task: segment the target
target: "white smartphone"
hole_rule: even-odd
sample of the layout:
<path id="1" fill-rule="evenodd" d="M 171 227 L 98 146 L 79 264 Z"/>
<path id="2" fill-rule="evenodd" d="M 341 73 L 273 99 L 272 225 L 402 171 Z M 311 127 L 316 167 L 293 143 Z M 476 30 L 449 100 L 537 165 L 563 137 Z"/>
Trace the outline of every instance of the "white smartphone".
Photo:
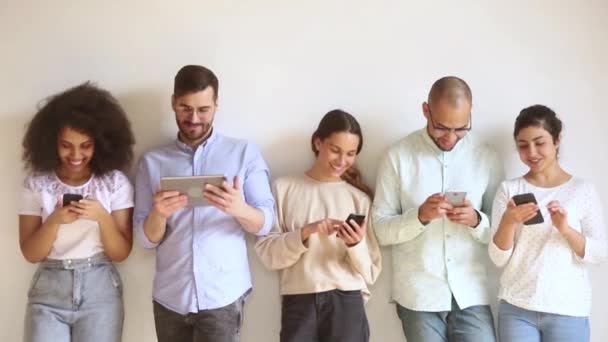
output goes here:
<path id="1" fill-rule="evenodd" d="M 451 205 L 456 207 L 463 206 L 465 201 L 467 192 L 465 191 L 446 191 L 444 195 L 446 199 Z"/>
<path id="2" fill-rule="evenodd" d="M 166 191 L 177 191 L 188 196 L 188 206 L 206 206 L 210 205 L 203 196 L 203 192 L 205 184 L 211 184 L 219 187 L 227 178 L 223 175 L 202 175 L 200 176 L 189 176 L 167 177 L 161 177 L 160 182 L 161 190 Z"/>

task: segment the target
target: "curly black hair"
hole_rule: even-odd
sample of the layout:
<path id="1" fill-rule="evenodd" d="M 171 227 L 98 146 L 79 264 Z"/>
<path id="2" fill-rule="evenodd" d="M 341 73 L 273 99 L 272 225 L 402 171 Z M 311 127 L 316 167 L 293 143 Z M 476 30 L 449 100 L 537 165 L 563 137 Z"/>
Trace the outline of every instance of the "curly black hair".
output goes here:
<path id="1" fill-rule="evenodd" d="M 24 151 L 22 156 L 26 170 L 47 172 L 58 169 L 61 164 L 57 151 L 58 136 L 63 128 L 68 127 L 93 138 L 95 149 L 90 165 L 93 172 L 98 175 L 114 170 L 126 170 L 131 164 L 133 157 L 133 147 L 135 140 L 130 123 L 125 112 L 116 99 L 106 90 L 102 89 L 88 81 L 82 84 L 47 98 L 28 125 L 22 143 Z"/>

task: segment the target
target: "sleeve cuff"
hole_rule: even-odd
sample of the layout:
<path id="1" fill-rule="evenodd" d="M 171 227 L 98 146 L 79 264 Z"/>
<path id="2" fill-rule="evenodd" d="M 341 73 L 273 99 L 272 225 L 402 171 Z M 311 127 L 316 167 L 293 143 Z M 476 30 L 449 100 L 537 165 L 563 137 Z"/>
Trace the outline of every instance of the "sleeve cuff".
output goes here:
<path id="1" fill-rule="evenodd" d="M 369 252 L 367 244 L 367 240 L 365 236 L 360 242 L 355 245 L 351 247 L 347 247 L 347 249 L 348 253 L 352 260 L 359 260 L 362 258 L 368 257 L 369 256 Z"/>
<path id="2" fill-rule="evenodd" d="M 256 207 L 256 208 L 262 211 L 264 218 L 264 222 L 261 229 L 257 232 L 254 234 L 257 236 L 265 236 L 271 231 L 274 220 L 274 212 L 273 208 L 272 210 L 266 207 L 260 207 Z"/>
<path id="3" fill-rule="evenodd" d="M 134 222 L 134 230 L 136 239 L 137 239 L 144 249 L 152 249 L 157 247 L 160 243 L 161 242 L 155 243 L 149 240 L 144 231 L 143 222 L 143 220 L 138 222 Z"/>
<path id="4" fill-rule="evenodd" d="M 511 256 L 513 251 L 513 247 L 512 247 L 508 250 L 503 250 L 496 246 L 494 242 L 493 241 L 489 243 L 489 254 L 490 258 L 494 264 L 498 267 L 502 267 L 503 266 L 507 263 Z"/>
<path id="5" fill-rule="evenodd" d="M 480 211 L 476 210 L 481 219 L 477 227 L 469 227 L 470 234 L 474 237 L 475 240 L 479 242 L 484 244 L 488 244 L 490 240 L 490 224 L 489 219 L 486 214 Z"/>
<path id="6" fill-rule="evenodd" d="M 298 230 L 287 232 L 286 235 L 285 242 L 289 250 L 301 254 L 309 250 L 303 242 L 301 236 L 301 229 L 296 229 Z"/>
<path id="7" fill-rule="evenodd" d="M 579 257 L 576 253 L 574 253 L 575 257 L 578 262 L 593 264 L 599 263 L 605 260 L 607 256 L 608 251 L 606 249 L 606 245 L 601 243 L 596 240 L 585 237 L 585 254 L 583 258 Z"/>

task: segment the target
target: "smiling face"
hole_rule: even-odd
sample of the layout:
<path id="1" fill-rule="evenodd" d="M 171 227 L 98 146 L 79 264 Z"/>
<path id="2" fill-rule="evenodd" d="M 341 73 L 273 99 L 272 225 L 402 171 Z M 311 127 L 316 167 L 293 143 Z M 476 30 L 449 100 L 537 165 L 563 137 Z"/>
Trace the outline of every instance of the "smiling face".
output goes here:
<path id="1" fill-rule="evenodd" d="M 176 120 L 180 133 L 180 140 L 186 144 L 192 146 L 196 146 L 202 142 L 208 137 L 212 127 L 215 113 L 217 109 L 217 104 L 214 91 L 212 87 L 207 87 L 204 90 L 185 94 L 177 97 L 173 95 L 172 102 L 172 107 L 176 115 Z"/>
<path id="2" fill-rule="evenodd" d="M 90 136 L 73 129 L 70 127 L 64 127 L 59 133 L 57 141 L 57 152 L 60 162 L 61 160 L 60 172 L 66 174 L 73 174 L 90 173 L 90 163 L 93 157 L 95 149 L 94 139 Z"/>
<path id="3" fill-rule="evenodd" d="M 317 138 L 314 142 L 315 148 L 318 152 L 314 168 L 318 170 L 326 180 L 339 180 L 343 173 L 354 164 L 356 157 L 359 144 L 359 136 L 355 134 L 347 132 L 336 132 L 324 139 Z"/>
<path id="4" fill-rule="evenodd" d="M 447 101 L 439 101 L 431 105 L 426 102 L 423 105 L 423 112 L 427 120 L 427 132 L 438 148 L 444 151 L 451 151 L 462 138 L 468 133 L 472 126 L 471 105 L 468 101 L 463 99 L 455 104 L 452 104 Z"/>
<path id="5" fill-rule="evenodd" d="M 541 173 L 557 165 L 557 153 L 559 145 L 559 140 L 555 141 L 550 133 L 541 126 L 529 126 L 519 130 L 515 138 L 519 155 L 522 162 L 528 166 L 531 172 L 537 173 Z"/>

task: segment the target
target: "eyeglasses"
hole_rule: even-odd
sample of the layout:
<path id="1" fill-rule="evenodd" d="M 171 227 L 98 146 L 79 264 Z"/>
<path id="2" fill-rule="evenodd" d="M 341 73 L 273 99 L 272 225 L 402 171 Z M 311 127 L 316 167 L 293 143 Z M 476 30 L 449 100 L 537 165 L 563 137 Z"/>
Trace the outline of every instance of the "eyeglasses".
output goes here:
<path id="1" fill-rule="evenodd" d="M 206 114 L 212 110 L 211 106 L 207 106 L 200 108 L 195 108 L 187 106 L 178 106 L 176 109 L 176 113 L 182 116 L 190 116 L 194 114 L 196 114 L 200 117 Z"/>
<path id="2" fill-rule="evenodd" d="M 431 111 L 429 109 L 429 118 L 431 122 L 432 127 L 433 135 L 437 137 L 441 137 L 446 135 L 451 132 L 455 134 L 457 137 L 461 138 L 465 136 L 472 128 L 472 115 L 470 115 L 469 126 L 461 128 L 449 128 L 442 126 L 437 126 L 433 120 Z"/>

